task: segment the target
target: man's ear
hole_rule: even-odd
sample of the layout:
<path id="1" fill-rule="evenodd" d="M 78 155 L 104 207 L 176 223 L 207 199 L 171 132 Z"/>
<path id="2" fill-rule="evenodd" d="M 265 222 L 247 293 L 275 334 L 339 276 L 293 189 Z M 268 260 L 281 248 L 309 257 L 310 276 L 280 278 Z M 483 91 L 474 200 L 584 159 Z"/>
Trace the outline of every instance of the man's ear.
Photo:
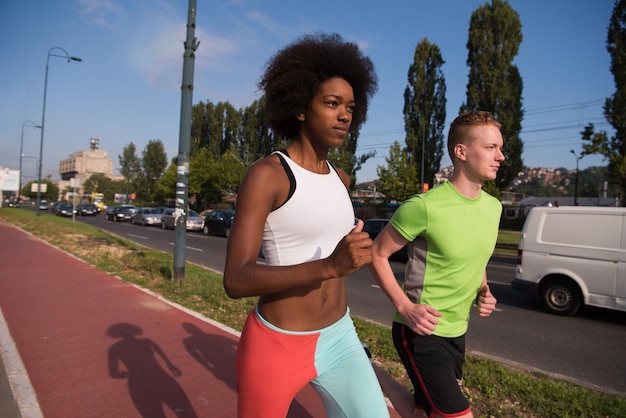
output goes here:
<path id="1" fill-rule="evenodd" d="M 297 115 L 297 119 L 301 122 L 303 122 L 305 119 L 305 113 L 303 112 L 298 114 Z"/>
<path id="2" fill-rule="evenodd" d="M 464 144 L 456 144 L 453 149 L 454 151 L 454 155 L 461 161 L 465 161 L 466 159 L 466 148 Z"/>

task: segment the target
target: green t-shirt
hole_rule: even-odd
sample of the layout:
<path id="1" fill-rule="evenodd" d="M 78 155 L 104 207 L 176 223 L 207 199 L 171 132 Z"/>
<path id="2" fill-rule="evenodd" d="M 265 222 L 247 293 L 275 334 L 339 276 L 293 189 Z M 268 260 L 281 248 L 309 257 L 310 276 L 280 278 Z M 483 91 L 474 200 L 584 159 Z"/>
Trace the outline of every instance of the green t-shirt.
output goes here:
<path id="1" fill-rule="evenodd" d="M 465 334 L 467 330 L 470 310 L 481 286 L 486 267 L 495 247 L 499 226 L 502 205 L 497 199 L 483 191 L 478 199 L 469 199 L 459 193 L 451 183 L 447 182 L 425 193 L 412 196 L 399 207 L 390 220 L 391 225 L 406 239 L 410 241 L 407 247 L 409 258 L 406 268 L 403 289 L 413 303 L 427 304 L 443 314 L 433 334 L 441 337 L 452 338 Z M 393 320 L 403 323 L 401 316 L 397 312 Z"/>

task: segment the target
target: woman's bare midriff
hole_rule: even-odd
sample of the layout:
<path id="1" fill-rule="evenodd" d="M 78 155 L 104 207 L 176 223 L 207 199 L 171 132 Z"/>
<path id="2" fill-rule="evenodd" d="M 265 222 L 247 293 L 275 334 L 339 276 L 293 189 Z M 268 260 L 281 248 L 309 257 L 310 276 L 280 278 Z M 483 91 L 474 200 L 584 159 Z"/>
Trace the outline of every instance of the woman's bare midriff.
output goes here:
<path id="1" fill-rule="evenodd" d="M 296 288 L 279 294 L 260 296 L 258 304 L 258 309 L 263 318 L 278 328 L 291 331 L 312 331 L 324 328 L 334 323 L 346 314 L 347 302 L 345 287 L 345 277 L 324 281 L 320 286 L 307 288 Z"/>

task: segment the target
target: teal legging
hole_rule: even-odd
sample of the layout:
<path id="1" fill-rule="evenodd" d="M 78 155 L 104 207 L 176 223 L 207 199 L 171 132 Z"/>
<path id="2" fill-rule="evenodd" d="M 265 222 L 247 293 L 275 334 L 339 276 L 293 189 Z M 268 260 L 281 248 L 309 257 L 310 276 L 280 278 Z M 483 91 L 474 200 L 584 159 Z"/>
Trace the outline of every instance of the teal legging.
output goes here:
<path id="1" fill-rule="evenodd" d="M 280 329 L 267 322 L 255 308 L 247 318 L 238 347 L 237 358 L 238 417 L 273 418 L 286 416 L 293 398 L 307 383 L 311 383 L 322 399 L 328 418 L 380 418 L 389 416 L 388 408 L 372 367 L 359 340 L 348 312 L 337 322 L 323 329 L 309 332 L 293 332 Z"/>

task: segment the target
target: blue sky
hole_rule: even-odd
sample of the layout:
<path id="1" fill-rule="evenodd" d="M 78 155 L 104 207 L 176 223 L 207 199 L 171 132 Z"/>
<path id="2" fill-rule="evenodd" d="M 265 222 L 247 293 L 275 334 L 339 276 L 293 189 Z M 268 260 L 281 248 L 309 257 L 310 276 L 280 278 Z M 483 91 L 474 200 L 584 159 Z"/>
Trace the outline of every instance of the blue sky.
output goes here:
<path id="1" fill-rule="evenodd" d="M 81 63 L 50 56 L 46 104 L 42 175 L 58 179 L 58 162 L 74 152 L 88 149 L 90 137 L 100 137 L 100 148 L 108 152 L 118 170 L 118 154 L 132 141 L 140 152 L 151 139 L 163 141 L 169 160 L 178 153 L 182 71 L 188 0 L 48 0 L 20 1 L 0 0 L 0 154 L 0 166 L 18 169 L 21 131 L 26 120 L 41 124 L 46 60 L 50 49 L 57 46 L 82 59 Z M 371 104 L 367 123 L 362 128 L 357 152 L 378 151 L 357 175 L 357 183 L 377 178 L 376 167 L 384 164 L 391 143 L 404 141 L 402 106 L 408 71 L 416 44 L 424 38 L 438 45 L 446 64 L 442 67 L 447 83 L 447 124 L 453 120 L 465 99 L 468 70 L 466 64 L 469 17 L 485 0 L 394 0 L 330 1 L 243 0 L 197 1 L 196 36 L 200 44 L 196 52 L 193 103 L 227 101 L 240 109 L 259 97 L 256 85 L 268 57 L 302 34 L 320 31 L 340 33 L 345 39 L 358 43 L 375 64 L 379 78 L 379 89 Z M 524 39 L 515 60 L 524 82 L 523 97 L 526 116 L 523 122 L 524 165 L 575 168 L 576 159 L 569 150 L 581 151 L 580 131 L 590 121 L 599 129 L 612 131 L 602 115 L 603 101 L 615 91 L 606 44 L 607 29 L 614 2 L 609 0 L 558 0 L 542 1 L 512 0 L 508 3 L 520 14 Z M 36 160 L 39 154 L 40 131 L 27 126 L 23 129 L 24 147 L 23 172 L 25 182 L 37 177 Z M 599 156 L 587 156 L 580 161 L 580 167 L 605 164 Z M 442 161 L 442 167 L 451 164 L 447 156 Z"/>

